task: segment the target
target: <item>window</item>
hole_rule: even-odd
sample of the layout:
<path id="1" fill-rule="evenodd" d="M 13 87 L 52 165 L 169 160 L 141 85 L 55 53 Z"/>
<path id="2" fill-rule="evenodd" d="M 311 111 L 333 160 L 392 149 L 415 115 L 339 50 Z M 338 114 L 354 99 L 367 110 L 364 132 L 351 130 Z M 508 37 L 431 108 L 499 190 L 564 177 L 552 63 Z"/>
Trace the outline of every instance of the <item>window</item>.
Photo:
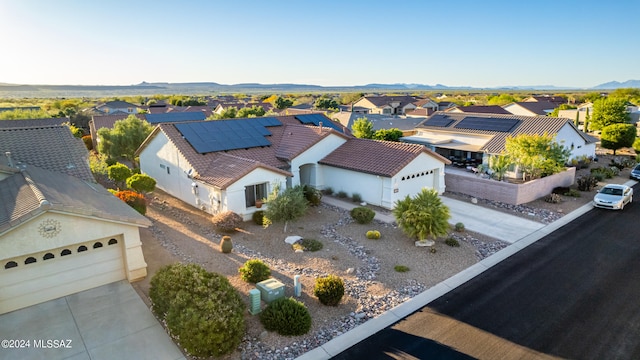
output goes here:
<path id="1" fill-rule="evenodd" d="M 43 260 L 47 260 L 55 258 L 53 257 L 55 256 L 51 253 L 47 253 L 43 256 Z"/>
<path id="2" fill-rule="evenodd" d="M 246 207 L 252 207 L 256 205 L 256 200 L 260 200 L 267 197 L 267 183 L 263 183 L 261 184 L 251 185 L 245 187 L 245 195 Z"/>

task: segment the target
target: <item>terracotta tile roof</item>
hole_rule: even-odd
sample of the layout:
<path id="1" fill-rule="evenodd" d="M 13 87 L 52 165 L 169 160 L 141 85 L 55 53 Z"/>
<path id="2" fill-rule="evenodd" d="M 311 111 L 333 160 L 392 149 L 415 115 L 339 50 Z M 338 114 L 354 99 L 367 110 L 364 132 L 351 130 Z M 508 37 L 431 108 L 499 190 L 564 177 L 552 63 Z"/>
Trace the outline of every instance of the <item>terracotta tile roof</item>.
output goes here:
<path id="1" fill-rule="evenodd" d="M 535 102 L 517 102 L 505 105 L 504 107 L 508 112 L 508 107 L 516 105 L 521 107 L 529 111 L 538 115 L 547 115 L 549 111 L 554 109 L 559 106 L 554 103 L 546 101 L 539 101 Z"/>
<path id="2" fill-rule="evenodd" d="M 18 226 L 22 223 L 49 210 L 54 210 L 74 214 L 130 223 L 141 226 L 150 226 L 151 222 L 125 203 L 114 196 L 101 186 L 95 183 L 87 182 L 75 177 L 29 165 L 24 170 L 19 171 L 0 181 L 0 233 Z"/>
<path id="3" fill-rule="evenodd" d="M 402 107 L 408 104 L 415 102 L 416 98 L 412 96 L 365 96 L 364 98 L 371 102 L 377 107 L 382 107 L 388 105 L 393 102 L 399 102 L 399 107 Z"/>
<path id="4" fill-rule="evenodd" d="M 451 162 L 422 145 L 397 142 L 370 140 L 366 139 L 350 138 L 347 142 L 318 162 L 321 164 L 387 177 L 391 177 L 395 175 L 419 155 L 424 152 L 439 159 L 443 162 L 447 164 Z"/>
<path id="5" fill-rule="evenodd" d="M 418 107 L 422 107 L 427 104 L 431 102 L 435 103 L 437 107 L 437 102 L 436 102 L 429 98 L 423 98 L 425 99 L 420 99 L 414 102 L 413 103 Z"/>
<path id="6" fill-rule="evenodd" d="M 433 109 L 429 108 L 415 108 L 417 109 L 407 111 L 406 114 L 408 116 L 416 116 L 425 117 L 430 115 L 434 113 L 435 112 Z"/>
<path id="7" fill-rule="evenodd" d="M 115 115 L 110 115 L 92 116 L 93 127 L 96 131 L 102 128 L 112 129 L 116 121 L 122 120 L 127 118 L 130 114 L 113 114 Z M 145 114 L 133 114 L 138 118 L 145 121 Z"/>
<path id="8" fill-rule="evenodd" d="M 38 166 L 45 169 L 73 176 L 91 182 L 95 182 L 88 163 L 88 151 L 81 139 L 75 138 L 68 127 L 64 125 L 59 126 L 20 128 L 0 129 L 0 154 L 3 158 L 6 152 L 10 152 L 14 163 Z"/>
<path id="9" fill-rule="evenodd" d="M 569 123 L 587 143 L 593 143 L 594 139 L 576 128 L 573 124 L 572 120 L 563 118 L 536 116 L 503 115 L 497 114 L 471 113 L 459 113 L 438 111 L 432 116 L 441 115 L 453 120 L 447 127 L 429 126 L 424 123 L 430 120 L 426 119 L 415 128 L 418 129 L 425 129 L 439 132 L 481 134 L 494 136 L 479 151 L 485 151 L 491 154 L 496 154 L 502 152 L 505 148 L 505 140 L 507 136 L 515 136 L 521 134 L 537 134 L 541 135 L 545 132 L 554 136 L 564 126 Z M 482 130 L 455 128 L 455 125 L 467 117 L 494 119 L 514 119 L 521 122 L 509 132 L 502 132 Z"/>
<path id="10" fill-rule="evenodd" d="M 70 119 L 65 117 L 60 118 L 36 119 L 5 120 L 0 120 L 0 128 L 28 127 L 42 127 L 60 125 L 70 121 Z"/>
<path id="11" fill-rule="evenodd" d="M 276 153 L 276 158 L 287 160 L 291 160 L 305 151 L 322 139 L 331 134 L 338 134 L 327 127 L 320 128 L 315 126 L 295 125 L 285 125 L 284 131 L 279 143 L 277 144 Z"/>

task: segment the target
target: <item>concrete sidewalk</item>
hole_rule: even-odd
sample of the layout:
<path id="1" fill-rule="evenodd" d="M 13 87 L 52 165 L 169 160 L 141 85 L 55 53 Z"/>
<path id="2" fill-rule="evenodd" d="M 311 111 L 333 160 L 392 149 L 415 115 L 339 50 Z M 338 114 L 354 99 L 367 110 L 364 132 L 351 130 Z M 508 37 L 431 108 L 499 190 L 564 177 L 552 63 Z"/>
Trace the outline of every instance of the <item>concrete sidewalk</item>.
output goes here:
<path id="1" fill-rule="evenodd" d="M 541 223 L 487 208 L 467 202 L 456 200 L 442 196 L 441 198 L 444 204 L 449 207 L 451 216 L 449 223 L 453 225 L 459 222 L 463 223 L 467 230 L 489 236 L 509 243 L 513 243 L 534 232 L 543 228 L 545 225 Z M 349 210 L 360 205 L 352 202 L 325 196 L 322 201 L 331 205 Z M 384 222 L 389 223 L 395 222 L 395 218 L 389 213 L 384 213 L 377 211 L 374 219 Z"/>

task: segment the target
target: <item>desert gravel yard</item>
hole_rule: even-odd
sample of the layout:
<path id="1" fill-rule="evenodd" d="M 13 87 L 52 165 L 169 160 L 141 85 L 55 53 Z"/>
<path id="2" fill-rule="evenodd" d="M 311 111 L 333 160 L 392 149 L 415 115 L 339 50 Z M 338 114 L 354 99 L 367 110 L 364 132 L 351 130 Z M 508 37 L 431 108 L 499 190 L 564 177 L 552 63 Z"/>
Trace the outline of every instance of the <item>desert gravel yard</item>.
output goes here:
<path id="1" fill-rule="evenodd" d="M 425 248 L 419 248 L 395 226 L 378 222 L 363 225 L 353 222 L 347 211 L 326 205 L 310 208 L 306 216 L 300 220 L 289 224 L 286 235 L 282 223 L 276 223 L 267 228 L 246 221 L 239 230 L 231 235 L 235 249 L 229 254 L 221 254 L 217 248 L 222 235 L 214 230 L 208 215 L 157 190 L 152 194 L 147 213 L 154 225 L 141 233 L 149 274 L 146 279 L 133 284 L 148 304 L 149 280 L 160 267 L 177 261 L 200 264 L 209 271 L 224 274 L 243 296 L 248 306 L 248 291 L 255 286 L 241 280 L 237 270 L 248 259 L 259 258 L 269 265 L 273 277 L 285 283 L 285 296 L 293 296 L 293 275 L 302 275 L 303 293 L 299 299 L 308 307 L 312 317 L 312 329 L 307 335 L 296 337 L 283 337 L 273 333 L 265 332 L 257 317 L 247 314 L 247 334 L 238 351 L 225 358 L 231 359 L 274 358 L 293 358 L 378 315 L 477 262 L 483 257 L 478 249 L 491 253 L 503 248 L 506 244 L 478 234 L 451 231 L 451 235 L 459 240 L 460 247 L 449 247 L 441 238 L 435 245 L 435 254 Z M 312 295 L 315 278 L 329 274 L 338 275 L 345 280 L 345 296 L 337 307 L 324 306 Z M 316 252 L 297 253 L 283 240 L 291 234 L 322 241 L 323 249 Z M 376 241 L 364 237 L 367 230 L 380 230 L 382 237 Z M 395 264 L 410 267 L 408 272 L 401 273 L 394 270 Z"/>

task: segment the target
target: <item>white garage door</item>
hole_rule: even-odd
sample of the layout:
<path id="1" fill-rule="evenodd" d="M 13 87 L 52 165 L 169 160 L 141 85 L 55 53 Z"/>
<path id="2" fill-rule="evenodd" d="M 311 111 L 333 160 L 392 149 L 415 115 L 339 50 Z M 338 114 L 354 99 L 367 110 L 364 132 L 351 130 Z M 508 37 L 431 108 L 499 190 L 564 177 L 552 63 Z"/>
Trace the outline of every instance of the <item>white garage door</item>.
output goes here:
<path id="1" fill-rule="evenodd" d="M 122 243 L 120 239 L 113 238 L 98 241 L 94 241 L 13 259 L 4 260 L 0 272 L 0 314 L 61 297 L 113 282 L 121 280 L 126 278 L 123 259 Z"/>

